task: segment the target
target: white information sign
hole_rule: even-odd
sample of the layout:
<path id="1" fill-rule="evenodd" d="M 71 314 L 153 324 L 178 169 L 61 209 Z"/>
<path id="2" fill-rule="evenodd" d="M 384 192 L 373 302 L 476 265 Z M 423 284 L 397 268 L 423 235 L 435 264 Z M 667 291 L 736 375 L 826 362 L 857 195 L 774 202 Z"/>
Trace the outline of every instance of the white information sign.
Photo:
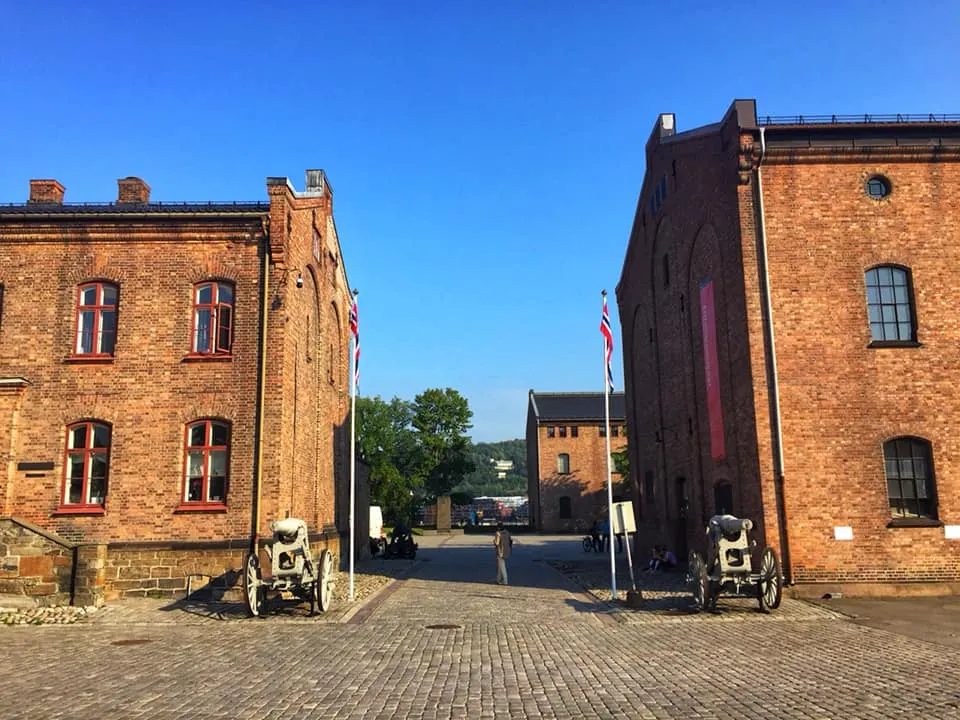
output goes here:
<path id="1" fill-rule="evenodd" d="M 632 501 L 626 501 L 613 504 L 613 534 L 636 533 L 636 527 Z"/>
<path id="2" fill-rule="evenodd" d="M 836 526 L 834 529 L 835 539 L 838 540 L 848 541 L 853 539 L 853 532 L 852 527 L 848 526 Z"/>
<path id="3" fill-rule="evenodd" d="M 960 540 L 960 525 L 947 525 L 944 527 L 945 539 L 956 539 Z"/>

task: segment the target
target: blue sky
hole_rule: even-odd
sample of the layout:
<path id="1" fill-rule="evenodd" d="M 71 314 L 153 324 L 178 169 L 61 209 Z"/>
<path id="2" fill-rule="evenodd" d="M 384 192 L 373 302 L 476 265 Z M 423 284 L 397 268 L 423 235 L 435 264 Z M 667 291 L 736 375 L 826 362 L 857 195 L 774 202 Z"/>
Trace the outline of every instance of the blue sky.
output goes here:
<path id="1" fill-rule="evenodd" d="M 119 176 L 138 175 L 151 184 L 154 200 L 265 200 L 265 176 L 286 175 L 301 190 L 305 168 L 324 167 L 334 189 L 336 218 L 350 283 L 360 290 L 363 394 L 410 398 L 428 387 L 454 387 L 467 397 L 475 414 L 473 436 L 478 442 L 523 437 L 527 391 L 602 391 L 603 377 L 599 291 L 609 289 L 615 336 L 614 373 L 622 390 L 619 328 L 614 293 L 644 171 L 643 146 L 659 112 L 676 112 L 679 131 L 718 120 L 735 97 L 756 97 L 761 114 L 960 112 L 960 4 L 953 2 L 674 3 L 546 0 L 293 2 L 27 3 L 0 2 L 0 202 L 25 202 L 30 178 L 55 177 L 67 187 L 67 201 L 112 201 Z"/>

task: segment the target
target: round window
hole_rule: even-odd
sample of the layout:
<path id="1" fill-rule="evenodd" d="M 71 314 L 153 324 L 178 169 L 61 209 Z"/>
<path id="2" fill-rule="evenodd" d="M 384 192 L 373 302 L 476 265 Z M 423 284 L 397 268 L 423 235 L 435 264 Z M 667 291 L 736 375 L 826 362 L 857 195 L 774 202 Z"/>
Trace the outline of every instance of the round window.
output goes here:
<path id="1" fill-rule="evenodd" d="M 891 191 L 891 187 L 890 183 L 885 177 L 879 176 L 874 176 L 869 179 L 866 184 L 866 192 L 871 198 L 879 200 L 889 195 Z"/>

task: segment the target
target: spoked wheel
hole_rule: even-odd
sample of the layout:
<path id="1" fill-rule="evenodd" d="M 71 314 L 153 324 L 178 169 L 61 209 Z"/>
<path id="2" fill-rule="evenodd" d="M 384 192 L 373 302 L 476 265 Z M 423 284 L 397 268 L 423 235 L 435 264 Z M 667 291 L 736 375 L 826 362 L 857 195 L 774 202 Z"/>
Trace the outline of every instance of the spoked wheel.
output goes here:
<path id="1" fill-rule="evenodd" d="M 708 608 L 710 601 L 710 585 L 707 573 L 706 565 L 701 555 L 696 552 L 692 552 L 689 557 L 687 581 L 693 596 L 694 605 L 699 613 Z"/>
<path id="2" fill-rule="evenodd" d="M 256 552 L 249 552 L 244 563 L 244 592 L 248 613 L 252 617 L 257 617 L 263 612 L 265 599 L 265 590 L 262 582 L 258 557 Z"/>
<path id="3" fill-rule="evenodd" d="M 333 557 L 329 550 L 325 549 L 320 554 L 318 570 L 319 569 L 318 577 L 314 587 L 314 592 L 316 599 L 316 603 L 322 612 L 326 612 L 330 607 L 332 600 L 334 584 L 334 578 Z"/>
<path id="4" fill-rule="evenodd" d="M 782 596 L 781 567 L 778 558 L 771 548 L 765 547 L 761 554 L 758 587 L 758 597 L 761 611 L 765 611 L 778 608 L 781 602 Z"/>
<path id="5" fill-rule="evenodd" d="M 582 541 L 582 547 L 585 552 L 591 552 L 593 547 L 592 539 L 588 537 L 584 537 Z"/>

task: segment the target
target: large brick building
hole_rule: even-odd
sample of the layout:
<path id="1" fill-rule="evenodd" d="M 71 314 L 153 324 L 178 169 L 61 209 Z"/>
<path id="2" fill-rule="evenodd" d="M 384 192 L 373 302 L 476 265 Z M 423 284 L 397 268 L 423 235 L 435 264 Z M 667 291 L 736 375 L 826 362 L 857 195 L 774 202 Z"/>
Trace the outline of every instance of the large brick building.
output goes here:
<path id="1" fill-rule="evenodd" d="M 0 447 L 5 460 L 0 489 L 4 533 L 13 537 L 42 536 L 51 549 L 51 560 L 39 568 L 8 551 L 0 581 L 0 591 L 83 596 L 182 591 L 210 581 L 231 585 L 256 532 L 268 536 L 268 521 L 289 516 L 305 518 L 317 544 L 337 549 L 346 518 L 343 500 L 348 490 L 348 319 L 350 295 L 333 217 L 331 190 L 323 171 L 308 171 L 306 192 L 297 192 L 286 178 L 267 178 L 267 201 L 243 203 L 150 203 L 150 188 L 140 178 L 121 178 L 116 203 L 64 204 L 64 187 L 55 180 L 32 180 L 27 204 L 0 206 Z M 56 560 L 56 547 L 74 549 L 78 577 L 69 576 L 68 560 Z"/>
<path id="2" fill-rule="evenodd" d="M 543 531 L 564 531 L 589 528 L 593 521 L 603 514 L 607 506 L 606 424 L 603 393 L 539 393 L 529 390 L 526 431 L 528 490 L 531 527 Z M 624 393 L 611 393 L 610 399 L 611 453 L 621 450 L 626 444 Z M 619 486 L 623 479 L 614 473 L 611 480 Z"/>
<path id="3" fill-rule="evenodd" d="M 758 537 L 778 550 L 789 582 L 847 584 L 849 589 L 873 592 L 890 583 L 958 583 L 960 574 L 960 451 L 952 432 L 960 414 L 955 373 L 960 364 L 960 288 L 952 272 L 960 263 L 960 122 L 931 116 L 776 118 L 758 119 L 754 100 L 738 100 L 716 124 L 677 133 L 673 114 L 660 115 L 646 145 L 646 170 L 617 294 L 622 328 L 631 469 L 640 480 L 646 542 L 666 541 L 681 551 L 703 548 L 705 520 L 719 510 L 750 517 L 758 523 Z M 827 590 L 825 585 L 806 586 L 812 593 Z"/>

